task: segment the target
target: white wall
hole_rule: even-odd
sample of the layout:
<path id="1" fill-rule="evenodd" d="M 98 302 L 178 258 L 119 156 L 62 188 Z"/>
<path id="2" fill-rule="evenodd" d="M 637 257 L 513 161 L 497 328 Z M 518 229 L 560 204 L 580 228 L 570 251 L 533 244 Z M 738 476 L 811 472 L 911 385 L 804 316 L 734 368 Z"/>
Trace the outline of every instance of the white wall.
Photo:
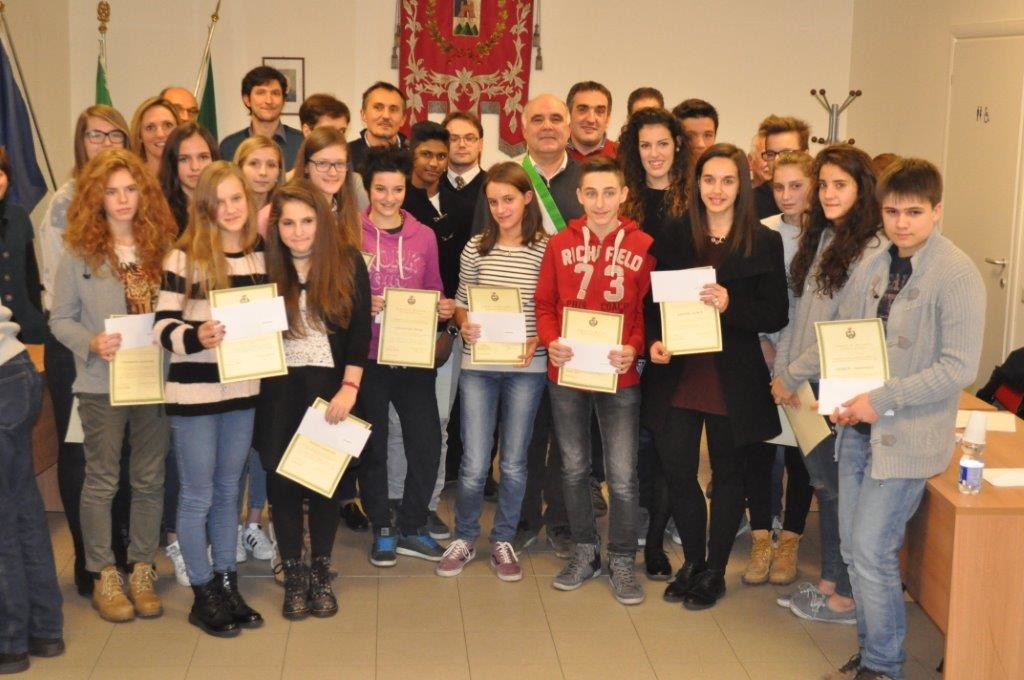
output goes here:
<path id="1" fill-rule="evenodd" d="M 971 2 L 955 0 L 855 0 L 850 83 L 852 88 L 864 90 L 865 95 L 851 107 L 847 129 L 870 154 L 888 152 L 925 157 L 939 164 L 943 163 L 944 136 L 947 124 L 947 107 L 953 27 L 988 23 L 993 31 L 1024 19 L 1024 4 L 1019 0 L 975 0 Z"/>
<path id="2" fill-rule="evenodd" d="M 806 117 L 817 134 L 826 132 L 827 116 L 807 94 L 813 86 L 836 92 L 848 91 L 854 0 L 782 0 L 756 4 L 741 0 L 679 2 L 675 0 L 547 0 L 542 3 L 542 40 L 545 70 L 532 74 L 531 93 L 550 91 L 563 96 L 573 82 L 583 79 L 601 80 L 612 90 L 615 101 L 611 129 L 616 131 L 623 121 L 625 98 L 633 87 L 652 84 L 663 90 L 670 106 L 691 95 L 709 99 L 721 113 L 720 139 L 747 146 L 759 120 L 769 112 Z M 394 2 L 353 0 L 290 2 L 282 0 L 223 0 L 213 51 L 220 134 L 224 135 L 247 124 L 239 98 L 240 77 L 263 56 L 303 56 L 306 60 L 307 93 L 328 90 L 358 110 L 360 92 L 375 79 L 398 80 L 389 66 L 394 23 Z M 115 105 L 129 118 L 137 103 L 168 84 L 193 85 L 214 0 L 176 0 L 173 4 L 140 0 L 113 0 L 108 44 L 110 88 Z M 44 73 L 29 76 L 38 97 L 51 97 L 50 106 L 63 113 L 63 123 L 43 125 L 49 145 L 66 149 L 63 168 L 70 164 L 70 127 L 79 110 L 93 102 L 96 52 L 95 2 L 32 1 L 21 12 L 45 14 L 47 21 L 59 21 L 60 4 L 67 17 L 66 89 L 43 87 Z M 489 117 L 485 165 L 500 159 L 495 145 L 497 117 Z"/>

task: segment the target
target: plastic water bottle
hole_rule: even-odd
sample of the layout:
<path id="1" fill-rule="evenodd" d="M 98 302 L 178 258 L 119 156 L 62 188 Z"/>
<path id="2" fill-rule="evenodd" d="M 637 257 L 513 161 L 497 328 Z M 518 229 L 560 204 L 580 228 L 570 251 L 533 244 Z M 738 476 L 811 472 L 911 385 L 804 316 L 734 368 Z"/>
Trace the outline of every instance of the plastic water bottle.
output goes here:
<path id="1" fill-rule="evenodd" d="M 985 447 L 986 424 L 985 413 L 976 411 L 971 413 L 970 417 L 960 444 L 962 453 L 959 465 L 959 479 L 958 488 L 961 493 L 975 495 L 981 491 L 984 466 L 982 454 Z"/>

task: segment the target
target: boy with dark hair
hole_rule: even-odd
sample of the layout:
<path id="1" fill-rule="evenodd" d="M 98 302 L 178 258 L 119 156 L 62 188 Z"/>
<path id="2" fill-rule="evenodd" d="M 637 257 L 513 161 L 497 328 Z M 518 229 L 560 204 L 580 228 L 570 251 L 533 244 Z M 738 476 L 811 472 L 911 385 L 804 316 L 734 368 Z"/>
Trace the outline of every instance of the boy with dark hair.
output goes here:
<path id="1" fill-rule="evenodd" d="M 389 146 L 404 147 L 406 140 L 400 129 L 405 124 L 407 113 L 406 106 L 407 98 L 404 92 L 393 84 L 383 81 L 377 81 L 364 91 L 361 98 L 360 118 L 366 126 L 357 139 L 350 142 L 348 147 L 350 167 L 354 171 L 362 173 L 368 148 Z"/>
<path id="2" fill-rule="evenodd" d="M 607 138 L 607 129 L 613 97 L 607 87 L 595 81 L 582 81 L 574 84 L 569 90 L 566 101 L 569 109 L 570 137 L 567 147 L 569 153 L 575 160 L 580 161 L 598 155 L 616 158 L 618 144 Z"/>
<path id="3" fill-rule="evenodd" d="M 767 171 L 770 176 L 774 169 L 774 163 L 777 156 L 785 151 L 807 151 L 809 147 L 810 126 L 804 121 L 791 116 L 779 116 L 772 113 L 762 121 L 757 133 L 764 138 L 764 149 L 761 153 L 761 158 L 767 165 Z M 780 210 L 775 200 L 770 181 L 766 181 L 755 188 L 754 195 L 755 206 L 759 220 L 779 214 Z"/>
<path id="4" fill-rule="evenodd" d="M 220 144 L 220 154 L 222 158 L 231 159 L 242 142 L 249 137 L 255 135 L 262 135 L 272 139 L 281 147 L 284 159 L 285 170 L 290 170 L 304 138 L 299 130 L 283 124 L 281 119 L 288 83 L 284 75 L 278 70 L 268 66 L 259 66 L 250 70 L 243 78 L 241 86 L 241 96 L 243 104 L 250 114 L 250 125 L 224 138 Z"/>
<path id="5" fill-rule="evenodd" d="M 709 103 L 700 99 L 692 98 L 683 101 L 672 109 L 672 113 L 679 119 L 684 133 L 690 141 L 691 167 L 695 165 L 697 160 L 705 150 L 716 143 L 719 118 L 717 110 Z"/>
<path id="6" fill-rule="evenodd" d="M 562 485 L 574 545 L 569 562 L 553 580 L 555 589 L 572 590 L 601 573 L 600 547 L 590 489 L 591 458 L 591 416 L 596 412 L 605 454 L 607 479 L 611 498 L 608 547 L 611 585 L 616 599 L 623 604 L 639 604 L 645 596 L 634 574 L 638 512 L 637 451 L 640 398 L 639 377 L 634 366 L 644 347 L 643 299 L 650 285 L 650 274 L 654 262 L 648 251 L 653 240 L 631 220 L 619 216 L 619 209 L 628 193 L 620 167 L 610 158 L 596 157 L 582 163 L 577 194 L 585 214 L 550 239 L 543 261 L 535 295 L 538 337 L 549 353 L 549 389 L 555 434 L 562 456 Z M 623 314 L 621 345 L 608 353 L 608 361 L 619 375 L 615 393 L 595 392 L 557 384 L 559 369 L 573 358 L 573 349 L 562 341 L 562 316 L 565 307 Z"/>
<path id="7" fill-rule="evenodd" d="M 664 108 L 664 97 L 660 90 L 656 88 L 647 86 L 643 86 L 633 90 L 629 95 L 627 101 L 627 111 L 631 115 L 636 111 L 643 108 Z"/>
<path id="8" fill-rule="evenodd" d="M 309 96 L 304 100 L 299 109 L 299 116 L 302 134 L 307 137 L 315 127 L 326 126 L 334 127 L 345 136 L 351 119 L 350 110 L 346 105 L 332 95 L 323 93 L 316 93 Z"/>
<path id="9" fill-rule="evenodd" d="M 836 446 L 839 468 L 839 517 L 842 557 L 847 564 L 856 604 L 859 650 L 833 677 L 903 678 L 906 619 L 898 554 L 905 535 L 906 525 L 921 501 L 927 479 L 945 470 L 949 464 L 960 393 L 977 375 L 985 318 L 985 286 L 972 260 L 936 229 L 942 214 L 942 179 L 937 167 L 923 159 L 900 159 L 887 169 L 876 185 L 885 233 L 891 244 L 858 268 L 840 294 L 839 319 L 881 318 L 886 332 L 890 377 L 883 386 L 852 398 L 830 416 L 839 425 Z M 800 360 L 816 373 L 820 356 L 815 345 Z M 795 389 L 797 381 L 788 369 L 781 376 L 787 390 Z"/>

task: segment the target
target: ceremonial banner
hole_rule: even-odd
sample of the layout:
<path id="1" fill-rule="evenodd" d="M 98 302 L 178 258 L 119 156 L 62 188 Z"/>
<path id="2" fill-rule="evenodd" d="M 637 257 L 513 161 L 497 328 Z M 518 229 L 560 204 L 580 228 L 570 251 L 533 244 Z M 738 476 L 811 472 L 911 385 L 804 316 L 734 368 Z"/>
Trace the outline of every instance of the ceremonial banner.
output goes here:
<path id="1" fill-rule="evenodd" d="M 401 86 L 409 98 L 409 125 L 427 118 L 429 113 L 445 113 L 456 110 L 469 111 L 479 114 L 494 113 L 500 116 L 499 148 L 505 153 L 515 157 L 525 150 L 521 128 L 521 114 L 527 100 L 532 46 L 533 0 L 402 0 L 400 17 L 401 37 L 399 74 Z"/>

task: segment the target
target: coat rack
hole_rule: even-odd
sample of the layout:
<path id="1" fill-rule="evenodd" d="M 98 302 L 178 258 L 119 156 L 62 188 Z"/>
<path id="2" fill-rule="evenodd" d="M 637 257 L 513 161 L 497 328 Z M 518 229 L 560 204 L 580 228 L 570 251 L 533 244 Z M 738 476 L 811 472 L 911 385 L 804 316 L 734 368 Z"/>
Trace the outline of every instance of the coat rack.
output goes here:
<path id="1" fill-rule="evenodd" d="M 854 100 L 862 95 L 862 90 L 850 90 L 848 96 L 841 105 L 829 102 L 825 89 L 813 89 L 809 92 L 829 114 L 828 137 L 812 137 L 811 141 L 822 144 L 832 144 L 845 141 L 838 139 L 839 122 L 840 116 L 850 105 Z M 848 144 L 854 144 L 855 140 L 851 138 L 844 142 Z"/>

